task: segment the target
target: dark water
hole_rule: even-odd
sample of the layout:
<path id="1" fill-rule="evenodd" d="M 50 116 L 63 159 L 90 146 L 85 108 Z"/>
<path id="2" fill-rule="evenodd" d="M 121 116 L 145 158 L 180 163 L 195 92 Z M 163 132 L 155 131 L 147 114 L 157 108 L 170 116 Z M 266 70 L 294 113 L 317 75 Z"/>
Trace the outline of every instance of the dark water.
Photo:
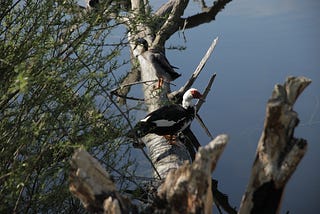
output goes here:
<path id="1" fill-rule="evenodd" d="M 183 76 L 174 82 L 179 86 L 182 85 L 196 67 L 214 38 L 219 35 L 219 42 L 212 56 L 209 60 L 195 86 L 200 89 L 204 89 L 211 73 L 217 72 L 217 76 L 210 95 L 199 113 L 213 134 L 228 133 L 230 141 L 213 175 L 219 180 L 219 186 L 224 192 L 229 194 L 231 204 L 238 207 L 247 184 L 256 148 L 262 129 L 265 112 L 265 106 L 275 84 L 284 82 L 287 76 L 305 76 L 312 79 L 312 84 L 305 90 L 296 103 L 295 107 L 301 121 L 294 135 L 308 140 L 308 151 L 287 185 L 283 199 L 281 213 L 288 211 L 292 213 L 316 213 L 318 200 L 320 196 L 320 76 L 320 14 L 320 1 L 299 1 L 295 0 L 275 1 L 257 1 L 239 0 L 231 3 L 226 8 L 217 18 L 215 22 L 201 26 L 193 30 L 184 31 L 187 43 L 183 41 L 182 33 L 174 35 L 166 45 L 186 45 L 187 50 L 181 52 L 177 51 L 167 51 L 167 55 L 172 64 L 178 66 Z M 192 127 L 203 145 L 208 143 L 209 139 L 195 120 Z M 195 5 L 188 10 L 190 14 L 198 9 Z"/>

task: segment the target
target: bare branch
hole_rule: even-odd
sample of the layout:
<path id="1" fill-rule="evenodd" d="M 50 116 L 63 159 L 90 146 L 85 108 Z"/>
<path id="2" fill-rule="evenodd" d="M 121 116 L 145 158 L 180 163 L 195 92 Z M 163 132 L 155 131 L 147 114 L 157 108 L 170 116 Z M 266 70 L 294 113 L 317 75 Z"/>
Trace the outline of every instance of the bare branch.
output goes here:
<path id="1" fill-rule="evenodd" d="M 182 95 L 189 89 L 190 89 L 193 84 L 201 72 L 205 64 L 209 58 L 213 51 L 218 41 L 218 37 L 216 37 L 211 44 L 209 48 L 204 56 L 200 62 L 198 66 L 184 86 L 182 87 L 177 91 L 175 91 L 171 93 L 168 95 L 169 99 L 173 99 L 176 98 L 180 99 L 180 96 L 182 99 Z"/>
<path id="2" fill-rule="evenodd" d="M 205 100 L 211 89 L 211 88 L 216 76 L 216 73 L 214 73 L 211 77 L 205 90 L 202 95 L 203 95 L 203 98 L 199 100 L 197 104 L 196 103 L 196 107 L 197 111 L 199 111 L 201 107 L 205 101 Z"/>
<path id="3" fill-rule="evenodd" d="M 120 84 L 120 85 L 129 86 L 131 86 L 127 84 L 130 84 L 139 80 L 140 78 L 140 73 L 138 69 L 132 69 L 126 76 L 122 81 Z M 114 94 L 118 96 L 117 102 L 121 105 L 127 104 L 126 103 L 126 99 L 123 98 L 127 98 L 126 96 L 130 91 L 130 87 L 121 87 L 111 92 Z"/>
<path id="4" fill-rule="evenodd" d="M 176 32 L 178 28 L 177 27 L 177 23 L 180 19 L 180 18 L 183 14 L 185 9 L 187 6 L 189 2 L 188 0 L 176 0 L 174 5 L 169 16 L 166 21 L 157 33 L 152 46 L 157 48 L 158 47 L 163 47 L 165 43 L 166 40 L 170 38 L 170 36 Z"/>
<path id="5" fill-rule="evenodd" d="M 139 101 L 145 101 L 145 99 L 143 98 L 139 98 L 127 96 L 124 94 L 127 94 L 122 92 L 126 89 L 124 88 L 129 88 L 134 85 L 149 83 L 153 83 L 158 82 L 158 79 L 154 79 L 156 80 L 139 81 L 121 85 L 120 86 L 116 88 L 111 90 L 110 93 L 114 95 L 119 97 L 118 102 L 120 98 L 123 99 L 127 99 Z M 168 84 L 173 85 L 175 86 L 176 85 L 172 83 L 167 81 L 163 81 Z M 125 103 L 123 103 L 121 101 L 120 105 Z M 119 92 L 120 90 L 120 94 Z"/>
<path id="6" fill-rule="evenodd" d="M 211 138 L 209 139 L 213 139 L 213 136 L 209 130 L 206 126 L 199 114 L 197 112 L 196 116 L 195 116 L 201 126 L 205 131 L 208 136 L 209 137 Z"/>
<path id="7" fill-rule="evenodd" d="M 156 16 L 162 17 L 164 16 L 171 11 L 174 6 L 175 2 L 175 0 L 171 0 L 167 2 L 160 7 L 155 13 Z"/>
<path id="8" fill-rule="evenodd" d="M 216 15 L 221 11 L 222 11 L 227 4 L 233 0 L 218 0 L 214 2 L 212 7 L 209 8 L 204 12 L 191 16 L 184 19 L 182 18 L 179 23 L 179 28 L 181 28 L 184 24 L 185 21 L 187 23 L 185 27 L 186 29 L 193 28 L 202 24 L 211 22 L 211 21 L 215 20 Z"/>
<path id="9" fill-rule="evenodd" d="M 196 105 L 197 112 L 196 117 L 195 117 L 203 129 L 210 139 L 213 139 L 213 136 L 209 130 L 206 126 L 198 112 L 201 107 L 205 101 L 205 100 L 211 89 L 213 83 L 216 76 L 216 74 L 213 74 L 210 79 L 208 84 L 204 92 L 203 91 L 203 95 L 202 99 L 200 99 Z"/>
<path id="10" fill-rule="evenodd" d="M 195 27 L 205 23 L 208 23 L 214 20 L 216 16 L 228 3 L 233 0 L 218 0 L 214 2 L 212 7 L 206 8 L 205 12 L 200 13 L 186 18 L 181 18 L 186 7 L 189 1 L 185 1 L 179 0 L 181 1 L 173 1 L 177 3 L 173 4 L 171 1 L 164 5 L 158 10 L 156 14 L 163 14 L 168 13 L 171 9 L 171 14 L 167 20 L 157 34 L 154 42 L 154 46 L 163 46 L 166 40 L 172 35 L 180 29 L 187 29 Z"/>

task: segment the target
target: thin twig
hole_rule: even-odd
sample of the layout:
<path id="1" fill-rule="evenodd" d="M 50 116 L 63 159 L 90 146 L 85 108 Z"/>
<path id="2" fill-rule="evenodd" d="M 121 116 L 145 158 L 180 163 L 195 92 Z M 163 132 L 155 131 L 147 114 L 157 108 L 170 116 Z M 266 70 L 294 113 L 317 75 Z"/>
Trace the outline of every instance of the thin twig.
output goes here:
<path id="1" fill-rule="evenodd" d="M 138 177 L 139 176 L 135 176 L 127 171 L 126 170 L 125 174 L 123 173 L 119 170 L 109 164 L 105 161 L 101 160 L 98 161 L 100 161 L 113 171 L 120 175 L 120 177 L 126 179 L 134 184 L 139 188 L 144 191 L 145 194 L 149 193 L 136 181 Z M 140 177 L 140 179 L 147 180 L 153 180 L 153 178 Z M 127 173 L 128 175 L 128 176 L 126 175 Z"/>
<path id="2" fill-rule="evenodd" d="M 157 79 L 153 80 L 143 81 L 138 81 L 122 85 L 120 85 L 120 86 L 116 88 L 111 90 L 111 93 L 114 91 L 118 90 L 122 88 L 134 85 L 143 84 L 143 83 L 156 82 L 159 80 Z"/>
<path id="3" fill-rule="evenodd" d="M 151 164 L 151 165 L 155 171 L 160 180 L 162 179 L 160 175 L 155 166 L 150 158 L 144 150 L 143 148 L 140 148 L 143 153 L 148 160 Z"/>
<path id="4" fill-rule="evenodd" d="M 196 116 L 195 116 L 198 121 L 202 127 L 205 131 L 208 136 L 208 138 L 209 136 L 212 141 L 213 137 L 209 130 L 206 126 L 199 114 L 197 112 Z"/>
<path id="5" fill-rule="evenodd" d="M 131 96 L 122 95 L 117 92 L 118 90 L 123 88 L 125 87 L 129 87 L 133 85 L 143 84 L 151 82 L 156 82 L 158 81 L 157 79 L 155 80 L 139 81 L 135 82 L 122 85 L 116 88 L 111 90 L 110 93 L 116 96 L 127 99 L 139 101 L 145 101 L 145 99 L 143 98 L 129 97 Z M 166 83 L 170 84 L 174 86 L 176 86 L 176 85 L 170 82 L 164 81 Z"/>
<path id="6" fill-rule="evenodd" d="M 197 111 L 196 118 L 202 127 L 205 131 L 208 136 L 212 139 L 213 139 L 213 137 L 209 130 L 206 126 L 202 119 L 198 113 L 199 110 L 205 101 L 205 100 L 211 89 L 211 88 L 216 76 L 216 73 L 214 73 L 211 77 L 207 86 L 204 92 L 203 93 L 203 97 L 197 102 L 196 107 Z"/>
<path id="7" fill-rule="evenodd" d="M 111 94 L 121 98 L 133 100 L 140 101 L 145 101 L 145 99 L 143 98 L 138 98 L 129 96 L 123 95 L 120 94 L 115 91 L 110 92 L 113 93 Z"/>

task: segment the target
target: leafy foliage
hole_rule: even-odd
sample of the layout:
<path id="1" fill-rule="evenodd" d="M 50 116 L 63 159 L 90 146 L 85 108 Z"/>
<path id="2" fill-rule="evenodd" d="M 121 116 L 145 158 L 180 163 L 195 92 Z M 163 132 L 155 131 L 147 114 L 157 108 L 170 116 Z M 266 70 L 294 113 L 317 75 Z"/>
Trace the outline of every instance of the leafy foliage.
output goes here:
<path id="1" fill-rule="evenodd" d="M 109 170 L 115 169 L 119 172 L 129 170 L 132 164 L 129 148 L 120 137 L 126 128 L 126 123 L 120 113 L 115 109 L 108 90 L 116 85 L 118 75 L 113 75 L 117 70 L 121 70 L 126 62 L 119 63 L 118 57 L 124 46 L 122 37 L 110 40 L 110 34 L 118 26 L 109 24 L 104 20 L 102 12 L 91 14 L 77 6 L 76 2 L 70 1 L 21 1 L 8 1 L 1 7 L 0 46 L 0 157 L 0 213 L 18 212 L 33 213 L 45 212 L 76 213 L 83 211 L 78 201 L 71 197 L 67 185 L 68 173 L 68 161 L 74 149 L 83 146 L 104 163 Z"/>

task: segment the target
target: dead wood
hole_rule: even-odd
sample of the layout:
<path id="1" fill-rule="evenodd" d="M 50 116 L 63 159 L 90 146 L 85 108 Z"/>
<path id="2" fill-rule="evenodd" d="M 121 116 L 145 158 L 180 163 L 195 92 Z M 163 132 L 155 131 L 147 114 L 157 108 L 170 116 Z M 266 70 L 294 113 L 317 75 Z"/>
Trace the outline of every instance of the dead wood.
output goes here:
<path id="1" fill-rule="evenodd" d="M 227 4 L 231 2 L 231 0 L 217 0 L 219 1 L 214 1 L 212 6 L 203 8 L 202 9 L 203 12 L 188 17 L 184 19 L 185 18 L 181 18 L 180 22 L 180 27 L 181 29 L 183 25 L 185 29 L 193 28 L 202 24 L 211 22 L 211 21 L 215 20 L 216 17 L 218 13 L 224 9 Z"/>
<path id="2" fill-rule="evenodd" d="M 299 121 L 297 113 L 293 110 L 293 106 L 296 100 L 301 93 L 312 81 L 304 77 L 289 77 L 283 85 L 276 85 L 273 91 L 272 95 L 267 104 L 265 121 L 263 131 L 257 147 L 256 157 L 252 168 L 252 172 L 247 189 L 242 199 L 239 213 L 278 213 L 284 188 L 287 182 L 300 162 L 305 153 L 307 148 L 307 144 L 306 140 L 293 137 L 295 127 L 297 126 Z"/>
<path id="3" fill-rule="evenodd" d="M 177 169 L 169 172 L 163 184 L 158 188 L 158 195 L 162 201 L 163 200 L 166 205 L 166 209 L 167 213 L 211 213 L 213 201 L 211 187 L 211 174 L 215 167 L 219 158 L 223 151 L 229 138 L 225 135 L 219 135 L 206 146 L 200 148 L 196 156 L 195 160 L 192 164 L 186 163 Z"/>
<path id="4" fill-rule="evenodd" d="M 164 211 L 167 213 L 200 213 L 211 213 L 213 201 L 212 193 L 211 174 L 215 167 L 219 158 L 223 151 L 229 138 L 225 135 L 219 135 L 206 146 L 198 150 L 195 161 L 191 164 L 186 162 L 180 168 L 171 170 L 163 183 L 158 190 L 158 200 L 154 201 L 152 207 L 148 207 L 148 212 L 151 210 L 159 212 Z M 136 213 L 137 209 L 127 198 L 119 194 L 110 176 L 97 161 L 84 150 L 79 148 L 74 154 L 71 161 L 70 190 L 74 195 L 80 199 L 84 206 L 89 212 L 96 213 Z M 144 212 L 144 210 L 139 211 Z"/>
<path id="5" fill-rule="evenodd" d="M 216 46 L 218 41 L 218 37 L 216 37 L 212 42 L 206 53 L 200 62 L 196 69 L 188 80 L 185 84 L 185 85 L 180 88 L 180 89 L 169 94 L 168 97 L 170 100 L 177 99 L 179 103 L 180 102 L 182 101 L 182 97 L 185 92 L 192 87 L 193 84 L 200 74 L 207 61 L 213 52 Z M 215 77 L 215 75 L 213 75 L 208 85 L 210 88 Z M 205 90 L 211 90 L 209 89 L 211 88 L 207 89 Z"/>
<path id="6" fill-rule="evenodd" d="M 117 192 L 116 187 L 108 173 L 105 170 L 92 156 L 83 149 L 78 149 L 74 154 L 71 160 L 71 166 L 69 190 L 78 198 L 80 199 L 83 205 L 89 212 L 94 213 L 108 213 L 112 214 L 129 213 L 135 213 L 136 211 L 135 207 L 131 204 L 129 200 L 122 196 Z"/>

